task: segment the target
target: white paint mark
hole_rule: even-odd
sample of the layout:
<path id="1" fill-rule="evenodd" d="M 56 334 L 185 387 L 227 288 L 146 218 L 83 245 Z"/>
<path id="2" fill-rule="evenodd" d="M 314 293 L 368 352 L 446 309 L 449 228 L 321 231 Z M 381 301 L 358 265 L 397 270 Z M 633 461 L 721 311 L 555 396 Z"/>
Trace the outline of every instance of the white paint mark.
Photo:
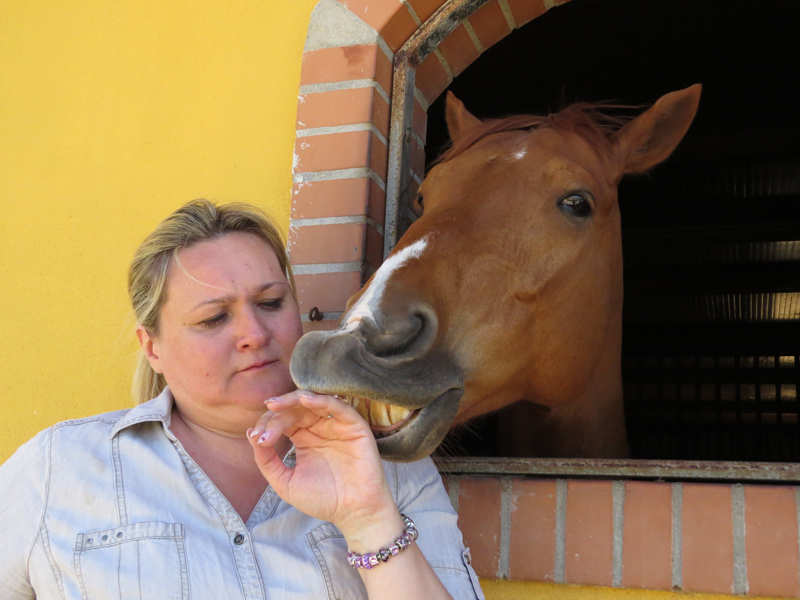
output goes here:
<path id="1" fill-rule="evenodd" d="M 376 272 L 372 282 L 355 306 L 351 310 L 345 324 L 345 331 L 353 331 L 365 317 L 373 318 L 373 313 L 380 301 L 384 289 L 393 273 L 412 259 L 420 257 L 427 245 L 430 233 L 387 259 Z"/>

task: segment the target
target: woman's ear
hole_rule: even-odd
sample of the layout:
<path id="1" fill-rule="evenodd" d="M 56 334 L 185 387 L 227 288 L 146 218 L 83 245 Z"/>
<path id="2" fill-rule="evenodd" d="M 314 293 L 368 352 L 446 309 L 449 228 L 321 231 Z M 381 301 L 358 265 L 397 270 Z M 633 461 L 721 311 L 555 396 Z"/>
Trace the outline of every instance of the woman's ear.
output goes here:
<path id="1" fill-rule="evenodd" d="M 162 374 L 159 364 L 159 357 L 156 353 L 155 348 L 155 343 L 153 338 L 147 330 L 140 324 L 136 329 L 136 335 L 142 349 L 152 369 L 157 373 Z"/>
<path id="2" fill-rule="evenodd" d="M 663 161 L 671 154 L 686 133 L 694 118 L 697 111 L 702 88 L 699 83 L 688 88 L 664 95 L 649 109 L 621 129 L 612 138 L 619 159 L 621 174 L 643 172 Z"/>

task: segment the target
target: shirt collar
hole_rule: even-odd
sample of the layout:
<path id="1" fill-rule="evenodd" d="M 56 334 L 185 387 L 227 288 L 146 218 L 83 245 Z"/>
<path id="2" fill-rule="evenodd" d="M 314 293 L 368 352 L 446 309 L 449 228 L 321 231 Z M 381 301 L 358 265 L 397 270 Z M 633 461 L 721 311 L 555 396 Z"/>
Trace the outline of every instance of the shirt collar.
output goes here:
<path id="1" fill-rule="evenodd" d="M 161 394 L 149 401 L 139 405 L 127 412 L 125 416 L 117 422 L 109 437 L 110 440 L 114 437 L 122 430 L 133 425 L 144 422 L 161 422 L 164 427 L 165 431 L 170 432 L 171 416 L 174 399 L 168 387 L 165 387 Z"/>

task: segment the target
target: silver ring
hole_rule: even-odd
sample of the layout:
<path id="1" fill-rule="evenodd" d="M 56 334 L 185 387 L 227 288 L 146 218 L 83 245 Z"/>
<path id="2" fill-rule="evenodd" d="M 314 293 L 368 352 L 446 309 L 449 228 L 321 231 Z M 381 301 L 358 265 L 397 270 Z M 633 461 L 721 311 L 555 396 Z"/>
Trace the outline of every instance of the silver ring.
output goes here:
<path id="1" fill-rule="evenodd" d="M 330 413 L 329 413 L 326 418 L 329 419 L 331 419 L 335 417 Z"/>

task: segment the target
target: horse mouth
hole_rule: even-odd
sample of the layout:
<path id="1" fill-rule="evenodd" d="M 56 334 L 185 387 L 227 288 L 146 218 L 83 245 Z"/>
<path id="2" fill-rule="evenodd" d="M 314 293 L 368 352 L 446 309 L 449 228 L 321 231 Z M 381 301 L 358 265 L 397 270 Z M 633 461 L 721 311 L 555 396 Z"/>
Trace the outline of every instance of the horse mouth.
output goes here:
<path id="1" fill-rule="evenodd" d="M 365 397 L 344 395 L 340 397 L 343 401 L 352 406 L 369 425 L 374 435 L 378 439 L 384 438 L 396 433 L 411 422 L 419 413 L 421 409 L 412 409 L 379 401 Z"/>

